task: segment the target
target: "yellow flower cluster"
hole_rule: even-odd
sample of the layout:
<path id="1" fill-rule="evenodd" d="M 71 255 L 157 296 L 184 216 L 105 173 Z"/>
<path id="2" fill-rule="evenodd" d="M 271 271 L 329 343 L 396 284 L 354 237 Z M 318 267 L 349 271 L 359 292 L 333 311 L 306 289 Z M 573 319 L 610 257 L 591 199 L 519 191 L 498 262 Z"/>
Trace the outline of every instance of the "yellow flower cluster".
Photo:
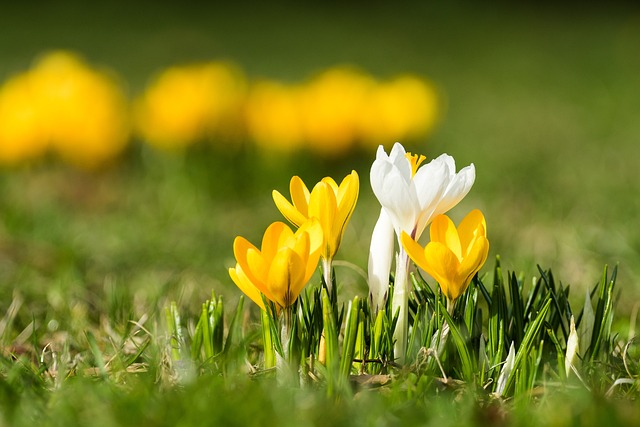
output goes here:
<path id="1" fill-rule="evenodd" d="M 273 81 L 256 82 L 251 88 L 246 104 L 246 125 L 249 136 L 260 146 L 290 151 L 305 147 L 316 153 L 326 155 L 341 155 L 358 146 L 376 146 L 386 140 L 414 140 L 425 135 L 432 130 L 437 120 L 438 100 L 435 88 L 423 79 L 412 75 L 398 76 L 388 81 L 378 81 L 369 75 L 347 67 L 336 67 L 319 74 L 305 84 L 289 85 Z"/>
<path id="2" fill-rule="evenodd" d="M 339 247 L 347 224 L 355 208 L 359 192 L 359 175 L 353 170 L 339 185 L 331 177 L 326 177 L 314 186 L 311 192 L 300 178 L 295 175 L 291 180 L 290 185 L 293 204 L 288 202 L 286 198 L 274 190 L 273 194 L 274 202 L 281 212 L 298 230 L 294 232 L 282 222 L 272 223 L 264 233 L 261 250 L 239 235 L 234 241 L 234 253 L 236 260 L 236 267 L 228 269 L 230 276 L 236 285 L 259 306 L 263 309 L 262 294 L 268 300 L 274 302 L 278 309 L 291 307 L 313 273 L 320 259 L 323 258 L 325 279 L 329 288 L 331 280 L 326 276 L 331 269 L 331 262 Z"/>
<path id="3" fill-rule="evenodd" d="M 240 70 L 232 64 L 217 62 L 171 67 L 164 71 L 151 81 L 146 90 L 134 103 L 134 113 L 136 128 L 142 139 L 155 147 L 165 149 L 174 149 L 188 146 L 200 141 L 232 138 L 237 140 L 242 134 L 242 108 L 246 93 L 246 79 Z"/>
<path id="4" fill-rule="evenodd" d="M 92 168 L 112 159 L 122 151 L 129 139 L 129 128 L 126 98 L 114 79 L 108 74 L 91 68 L 77 56 L 66 52 L 55 52 L 41 58 L 32 68 L 7 80 L 0 89 L 0 163 L 10 165 L 21 163 L 40 157 L 49 151 L 53 151 L 70 163 L 81 167 Z"/>
<path id="5" fill-rule="evenodd" d="M 132 102 L 126 98 L 121 87 L 112 75 L 91 67 L 77 55 L 63 50 L 44 55 L 29 69 L 6 80 L 0 88 L 0 164 L 14 165 L 40 158 L 52 152 L 76 166 L 91 169 L 113 160 L 129 143 L 133 132 L 138 139 L 158 149 L 182 149 L 203 141 L 237 145 L 248 139 L 265 150 L 275 150 L 281 153 L 305 149 L 319 155 L 338 156 L 353 150 L 392 140 L 415 140 L 426 135 L 437 121 L 438 99 L 435 88 L 425 80 L 413 75 L 398 76 L 386 81 L 380 81 L 365 73 L 346 67 L 331 68 L 300 84 L 287 84 L 276 81 L 249 81 L 238 66 L 223 61 L 169 67 L 152 78 L 143 92 Z"/>

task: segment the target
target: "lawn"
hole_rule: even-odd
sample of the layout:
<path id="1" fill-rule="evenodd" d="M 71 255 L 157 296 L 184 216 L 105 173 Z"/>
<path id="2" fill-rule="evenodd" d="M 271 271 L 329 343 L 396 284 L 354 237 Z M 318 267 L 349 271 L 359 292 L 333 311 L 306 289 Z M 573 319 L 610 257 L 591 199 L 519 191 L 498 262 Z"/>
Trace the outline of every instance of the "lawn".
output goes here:
<path id="1" fill-rule="evenodd" d="M 336 258 L 356 266 L 336 266 L 341 300 L 367 296 L 367 282 L 358 269 L 366 270 L 370 239 L 380 208 L 368 182 L 375 147 L 334 158 L 318 158 L 307 152 L 279 156 L 256 149 L 199 145 L 179 152 L 161 152 L 136 139 L 113 167 L 91 172 L 79 170 L 50 158 L 29 166 L 5 168 L 0 174 L 0 320 L 0 425 L 144 425 L 257 424 L 303 425 L 495 424 L 531 425 L 536 423 L 600 425 L 600 419 L 622 424 L 637 418 L 637 382 L 616 389 L 611 399 L 605 387 L 588 387 L 580 382 L 539 384 L 528 399 L 495 399 L 481 389 L 424 384 L 407 368 L 393 384 L 340 397 L 326 397 L 323 383 L 302 389 L 279 385 L 274 379 L 248 374 L 242 362 L 224 372 L 188 367 L 170 360 L 165 308 L 175 301 L 187 332 L 192 333 L 205 300 L 222 294 L 228 322 L 241 295 L 226 271 L 235 264 L 232 241 L 239 234 L 256 243 L 267 226 L 281 217 L 270 196 L 274 188 L 286 194 L 291 176 L 299 175 L 309 184 L 329 175 L 339 180 L 355 169 L 361 177 L 360 197 Z M 580 308 L 586 291 L 599 283 L 604 265 L 618 266 L 614 330 L 623 346 L 635 330 L 635 311 L 640 291 L 640 232 L 636 222 L 640 190 L 636 163 L 640 155 L 640 73 L 640 8 L 620 1 L 610 6 L 495 3 L 489 7 L 466 2 L 394 5 L 386 2 L 246 4 L 177 4 L 145 2 L 96 4 L 41 2 L 5 5 L 0 15 L 0 81 L 26 69 L 37 55 L 52 49 L 69 49 L 118 74 L 131 99 L 141 93 L 150 78 L 169 65 L 223 58 L 237 63 L 250 79 L 267 78 L 296 83 L 332 66 L 350 63 L 381 79 L 404 73 L 420 74 L 434 83 L 441 94 L 441 117 L 433 132 L 410 147 L 432 159 L 445 152 L 455 157 L 459 168 L 474 162 L 477 176 L 473 190 L 450 214 L 457 222 L 474 207 L 484 211 L 491 248 L 483 273 L 490 278 L 498 254 L 504 271 L 522 272 L 526 290 L 540 267 L 552 270 L 556 280 L 571 287 L 570 302 Z M 246 298 L 245 304 L 246 345 L 259 335 L 258 309 Z M 629 373 L 613 367 L 610 375 L 638 375 L 637 361 Z M 321 278 L 316 274 L 309 287 L 318 287 Z"/>

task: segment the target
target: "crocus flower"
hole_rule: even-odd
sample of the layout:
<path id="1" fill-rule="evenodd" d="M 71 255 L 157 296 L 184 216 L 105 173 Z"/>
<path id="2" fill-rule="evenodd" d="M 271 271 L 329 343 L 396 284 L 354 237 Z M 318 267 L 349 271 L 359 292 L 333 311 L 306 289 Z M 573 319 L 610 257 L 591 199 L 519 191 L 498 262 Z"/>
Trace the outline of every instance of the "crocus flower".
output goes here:
<path id="1" fill-rule="evenodd" d="M 264 310 L 265 308 L 261 294 L 276 304 L 277 308 L 286 308 L 291 306 L 313 274 L 318 263 L 323 240 L 320 224 L 315 220 L 311 220 L 302 225 L 295 233 L 285 224 L 281 222 L 275 222 L 268 227 L 263 237 L 261 248 L 259 249 L 244 238 L 239 236 L 234 240 L 234 253 L 237 263 L 235 268 L 229 268 L 229 275 L 237 286 L 251 299 Z"/>
<path id="2" fill-rule="evenodd" d="M 402 231 L 406 232 L 417 240 L 433 217 L 446 212 L 458 203 L 470 191 L 475 179 L 475 168 L 473 163 L 456 173 L 455 161 L 450 155 L 443 154 L 420 168 L 420 159 L 407 154 L 401 144 L 396 143 L 388 156 L 380 145 L 370 173 L 371 185 L 374 193 L 389 216 L 399 239 Z"/>
<path id="3" fill-rule="evenodd" d="M 449 304 L 449 309 L 453 309 L 453 303 L 465 291 L 474 275 L 480 270 L 487 258 L 489 247 L 489 243 L 486 237 L 486 224 L 485 219 L 481 211 L 476 209 L 470 212 L 461 222 L 457 229 L 449 217 L 441 215 L 434 219 L 430 228 L 431 241 L 424 248 L 404 231 L 401 238 L 404 248 L 409 256 L 417 265 L 428 273 L 438 282 L 443 293 L 447 297 Z"/>
<path id="4" fill-rule="evenodd" d="M 400 236 L 405 232 L 417 240 L 434 217 L 447 211 L 457 204 L 469 191 L 475 179 L 475 169 L 472 164 L 456 173 L 455 163 L 452 157 L 445 154 L 420 167 L 425 156 L 416 156 L 406 152 L 402 144 L 396 143 L 388 156 L 381 145 L 371 168 L 370 175 L 372 189 L 382 206 L 382 211 L 375 230 L 388 230 L 388 221 L 392 224 L 400 246 L 396 259 L 396 270 L 392 310 L 400 312 L 394 336 L 396 343 L 396 355 L 401 363 L 405 358 L 408 327 L 408 277 L 409 259 L 400 242 Z M 369 285 L 377 286 L 376 295 L 385 294 L 387 290 L 390 264 L 386 255 L 394 249 L 375 247 L 381 245 L 393 245 L 386 232 L 378 239 L 372 239 L 369 264 Z M 387 288 L 380 288 L 379 283 L 385 283 Z M 370 293 L 373 302 L 373 287 Z"/>
<path id="5" fill-rule="evenodd" d="M 330 177 L 326 177 L 314 186 L 311 193 L 299 176 L 294 176 L 290 182 L 291 203 L 279 191 L 273 190 L 273 200 L 280 211 L 293 225 L 300 226 L 312 218 L 316 218 L 321 225 L 324 237 L 323 245 L 321 253 L 327 286 L 331 286 L 330 274 L 331 262 L 339 247 L 347 224 L 355 208 L 359 192 L 359 177 L 356 171 L 352 171 L 339 185 Z"/>
<path id="6" fill-rule="evenodd" d="M 129 141 L 129 128 L 126 99 L 119 82 L 110 75 L 92 67 L 74 53 L 65 51 L 54 51 L 43 56 L 32 68 L 9 79 L 0 88 L 0 164 L 15 164 L 34 159 L 50 150 L 54 151 L 66 161 L 82 169 L 96 169 L 112 161 L 122 152 Z"/>

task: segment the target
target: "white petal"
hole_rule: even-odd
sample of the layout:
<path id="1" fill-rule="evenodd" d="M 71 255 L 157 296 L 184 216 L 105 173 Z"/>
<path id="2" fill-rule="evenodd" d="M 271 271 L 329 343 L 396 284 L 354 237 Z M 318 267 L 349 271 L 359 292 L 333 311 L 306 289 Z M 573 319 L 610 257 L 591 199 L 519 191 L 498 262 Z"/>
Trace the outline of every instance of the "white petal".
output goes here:
<path id="1" fill-rule="evenodd" d="M 376 312 L 383 307 L 388 294 L 389 286 L 389 277 L 394 250 L 394 230 L 391 221 L 384 208 L 382 207 L 379 218 L 373 230 L 370 248 L 368 263 L 369 292 L 372 309 Z"/>
<path id="2" fill-rule="evenodd" d="M 575 366 L 579 359 L 576 357 L 579 351 L 579 338 L 575 326 L 574 316 L 571 316 L 570 325 L 570 332 L 569 336 L 567 340 L 567 345 L 565 357 L 565 370 L 567 377 L 569 376 L 572 371 L 572 366 Z"/>
<path id="3" fill-rule="evenodd" d="M 436 207 L 444 196 L 446 191 L 449 186 L 451 178 L 455 171 L 450 168 L 451 166 L 447 159 L 441 156 L 418 169 L 414 179 L 414 183 L 418 200 L 419 200 L 420 210 L 416 223 L 416 229 L 415 238 L 418 239 L 433 217 L 433 213 Z"/>
<path id="4" fill-rule="evenodd" d="M 409 160 L 406 156 L 406 152 L 404 148 L 401 144 L 396 142 L 393 147 L 389 156 L 390 161 L 399 171 L 406 180 L 409 181 L 412 179 L 412 169 L 411 164 Z"/>
<path id="5" fill-rule="evenodd" d="M 502 368 L 497 382 L 495 394 L 500 397 L 504 391 L 507 381 L 513 370 L 514 366 L 515 358 L 515 353 L 514 344 L 512 341 L 508 355 Z"/>
<path id="6" fill-rule="evenodd" d="M 394 161 L 395 163 L 395 159 L 400 158 L 406 158 L 406 151 L 404 147 L 399 142 L 395 142 L 393 146 L 389 156 L 393 163 Z"/>
<path id="7" fill-rule="evenodd" d="M 383 145 L 379 145 L 376 154 L 376 160 L 381 160 L 390 161 L 389 158 L 389 157 L 384 149 Z"/>
<path id="8" fill-rule="evenodd" d="M 473 164 L 471 164 L 460 171 L 450 182 L 442 198 L 433 211 L 432 216 L 434 216 L 445 213 L 459 203 L 469 192 L 475 180 L 475 168 Z"/>
<path id="9" fill-rule="evenodd" d="M 413 179 L 417 195 L 421 208 L 425 209 L 441 198 L 448 186 L 452 173 L 446 162 L 436 159 L 419 168 Z"/>
<path id="10" fill-rule="evenodd" d="M 414 185 L 412 181 L 407 182 L 404 176 L 390 163 L 376 160 L 372 166 L 370 175 L 371 185 L 374 193 L 381 205 L 386 209 L 397 232 L 401 230 L 411 233 L 415 225 L 420 209 Z"/>
<path id="11" fill-rule="evenodd" d="M 442 163 L 446 164 L 448 168 L 451 172 L 451 175 L 454 175 L 456 170 L 455 159 L 451 156 L 445 153 L 444 153 L 439 156 L 431 161 L 430 163 Z"/>

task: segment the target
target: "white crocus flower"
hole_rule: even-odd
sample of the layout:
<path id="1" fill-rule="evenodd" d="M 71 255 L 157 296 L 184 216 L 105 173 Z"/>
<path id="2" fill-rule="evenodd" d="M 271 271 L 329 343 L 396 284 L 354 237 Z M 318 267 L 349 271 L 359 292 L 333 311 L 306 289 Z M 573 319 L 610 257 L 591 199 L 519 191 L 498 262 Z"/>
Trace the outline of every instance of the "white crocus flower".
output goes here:
<path id="1" fill-rule="evenodd" d="M 408 306 L 408 275 L 409 259 L 400 242 L 400 237 L 403 231 L 417 240 L 434 217 L 447 211 L 453 207 L 468 193 L 475 179 L 475 166 L 471 164 L 456 173 L 455 161 L 451 156 L 444 154 L 421 167 L 420 163 L 425 157 L 408 155 L 401 143 L 396 143 L 388 156 L 383 147 L 379 146 L 370 174 L 371 186 L 389 220 L 383 218 L 383 213 L 375 228 L 370 252 L 369 267 L 371 296 L 377 298 L 386 294 L 388 289 L 388 278 L 391 266 L 388 253 L 393 251 L 392 244 L 385 229 L 385 221 L 390 221 L 396 234 L 400 248 L 396 260 L 396 270 L 393 301 L 393 313 L 399 310 L 399 317 L 395 333 L 396 345 L 396 355 L 402 363 L 406 352 Z M 379 299 L 374 302 L 378 308 L 382 306 Z"/>
<path id="2" fill-rule="evenodd" d="M 434 217 L 448 211 L 464 198 L 471 188 L 475 179 L 475 166 L 471 164 L 456 173 L 455 161 L 450 155 L 443 154 L 421 167 L 409 158 L 403 146 L 396 142 L 388 156 L 380 145 L 370 173 L 370 178 L 373 191 L 379 201 L 390 217 L 398 238 L 403 230 L 417 240 Z"/>

